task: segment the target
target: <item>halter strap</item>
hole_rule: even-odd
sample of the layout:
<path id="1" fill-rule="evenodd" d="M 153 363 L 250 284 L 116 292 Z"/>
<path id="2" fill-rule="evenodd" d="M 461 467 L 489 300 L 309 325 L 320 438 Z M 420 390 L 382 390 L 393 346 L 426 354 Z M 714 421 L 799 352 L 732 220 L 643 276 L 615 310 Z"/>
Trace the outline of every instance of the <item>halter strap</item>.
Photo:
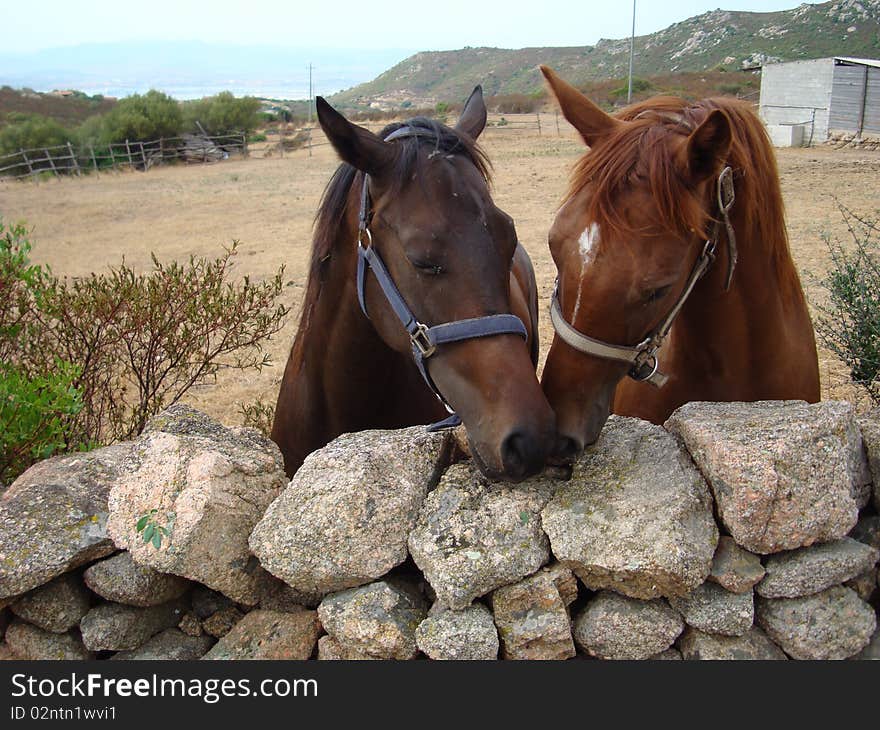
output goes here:
<path id="1" fill-rule="evenodd" d="M 425 361 L 432 356 L 440 345 L 472 339 L 503 334 L 515 334 L 527 339 L 527 330 L 520 318 L 512 314 L 498 314 L 460 320 L 433 326 L 429 326 L 419 321 L 394 283 L 378 251 L 373 248 L 369 225 L 372 214 L 369 192 L 369 175 L 365 173 L 363 179 L 357 244 L 358 258 L 356 283 L 359 305 L 369 320 L 365 297 L 366 275 L 368 270 L 372 272 L 392 310 L 410 337 L 414 361 L 425 382 L 450 414 L 448 418 L 428 426 L 430 432 L 459 425 L 461 420 L 431 378 Z M 435 137 L 427 130 L 404 125 L 385 137 L 385 142 L 406 137 Z"/>
<path id="2" fill-rule="evenodd" d="M 668 335 L 675 320 L 698 282 L 714 262 L 720 231 L 720 222 L 716 221 L 710 238 L 705 242 L 703 249 L 690 274 L 682 292 L 667 315 L 642 342 L 632 347 L 612 344 L 589 337 L 567 322 L 562 312 L 558 297 L 558 278 L 551 298 L 550 313 L 551 321 L 556 332 L 563 341 L 575 350 L 604 359 L 619 361 L 631 365 L 627 375 L 635 380 L 648 382 L 659 388 L 668 381 L 668 377 L 659 371 L 658 351 Z M 719 175 L 716 187 L 716 197 L 720 214 L 726 228 L 728 248 L 728 269 L 725 282 L 725 290 L 729 290 L 738 255 L 735 235 L 729 216 L 735 197 L 731 167 L 726 166 Z"/>

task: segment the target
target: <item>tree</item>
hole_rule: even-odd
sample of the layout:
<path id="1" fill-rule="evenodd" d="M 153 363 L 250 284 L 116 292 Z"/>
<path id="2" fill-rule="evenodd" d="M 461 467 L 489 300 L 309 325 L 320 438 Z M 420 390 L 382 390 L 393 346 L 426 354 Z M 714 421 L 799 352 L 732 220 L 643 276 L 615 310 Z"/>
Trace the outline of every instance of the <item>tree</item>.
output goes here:
<path id="1" fill-rule="evenodd" d="M 184 116 L 187 128 L 193 131 L 198 131 L 197 122 L 211 135 L 217 135 L 233 132 L 249 132 L 256 128 L 259 120 L 258 112 L 262 104 L 258 99 L 251 97 L 236 98 L 231 92 L 222 92 L 218 95 L 186 103 L 184 107 Z"/>
<path id="2" fill-rule="evenodd" d="M 159 138 L 176 136 L 182 128 L 183 118 L 180 104 L 168 95 L 155 90 L 151 90 L 143 95 L 136 94 L 120 100 L 112 110 L 104 116 L 98 141 L 103 144 L 127 141 L 147 141 Z"/>

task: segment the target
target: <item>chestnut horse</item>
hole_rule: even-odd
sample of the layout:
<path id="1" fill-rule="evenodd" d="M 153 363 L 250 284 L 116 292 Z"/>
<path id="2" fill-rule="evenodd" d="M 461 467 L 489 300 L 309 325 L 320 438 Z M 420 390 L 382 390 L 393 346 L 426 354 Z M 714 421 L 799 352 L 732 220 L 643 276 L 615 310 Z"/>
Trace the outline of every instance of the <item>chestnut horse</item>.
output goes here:
<path id="1" fill-rule="evenodd" d="M 488 161 L 475 142 L 487 122 L 481 89 L 476 87 L 454 129 L 423 117 L 387 126 L 378 136 L 346 119 L 318 96 L 318 122 L 343 162 L 329 182 L 318 211 L 308 280 L 300 324 L 283 376 L 271 436 L 280 447 L 289 476 L 298 469 L 306 455 L 345 432 L 431 423 L 455 410 L 465 424 L 474 460 L 487 475 L 516 481 L 541 470 L 555 440 L 555 419 L 537 380 L 537 293 L 531 261 L 518 243 L 512 218 L 493 204 L 488 187 Z"/>
<path id="2" fill-rule="evenodd" d="M 556 414 L 559 437 L 553 460 L 567 461 L 595 441 L 610 412 L 662 423 L 676 407 L 690 401 L 752 401 L 768 399 L 802 399 L 815 403 L 820 397 L 818 365 L 813 327 L 787 241 L 782 197 L 774 155 L 762 123 L 746 103 L 725 97 L 692 102 L 661 96 L 629 107 L 611 117 L 546 67 L 541 68 L 563 113 L 590 148 L 576 166 L 569 192 L 550 231 L 549 244 L 558 272 L 557 290 L 550 311 L 556 333 L 542 374 L 542 385 Z"/>

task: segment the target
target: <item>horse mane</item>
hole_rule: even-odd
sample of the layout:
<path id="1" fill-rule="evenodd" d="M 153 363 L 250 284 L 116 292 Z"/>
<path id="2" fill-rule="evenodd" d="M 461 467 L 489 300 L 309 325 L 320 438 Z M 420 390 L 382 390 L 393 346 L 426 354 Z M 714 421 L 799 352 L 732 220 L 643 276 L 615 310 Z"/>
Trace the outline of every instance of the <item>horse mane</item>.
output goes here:
<path id="1" fill-rule="evenodd" d="M 314 222 L 314 233 L 306 288 L 299 325 L 292 349 L 300 348 L 303 336 L 308 329 L 312 314 L 319 298 L 328 263 L 338 240 L 353 187 L 360 189 L 365 174 L 344 161 L 338 167 L 325 187 Z M 393 143 L 397 153 L 387 174 L 391 184 L 389 194 L 396 195 L 413 174 L 420 176 L 421 170 L 419 150 L 423 146 L 431 146 L 432 150 L 446 155 L 461 155 L 473 164 L 488 184 L 491 178 L 491 164 L 485 153 L 474 140 L 465 134 L 434 120 L 423 117 L 416 117 L 403 122 L 390 123 L 377 135 L 383 139 L 401 127 L 407 126 L 425 130 L 431 134 L 400 138 Z M 354 235 L 350 242 L 354 247 Z"/>
<path id="2" fill-rule="evenodd" d="M 797 273 L 791 258 L 784 216 L 784 207 L 774 152 L 762 123 L 748 103 L 728 97 L 708 98 L 692 104 L 678 97 L 660 96 L 627 107 L 614 116 L 631 123 L 618 126 L 582 157 L 575 167 L 566 200 L 571 198 L 590 182 L 598 193 L 590 197 L 589 215 L 601 227 L 620 234 L 631 232 L 631 227 L 621 214 L 615 200 L 618 193 L 637 181 L 650 187 L 660 218 L 658 226 L 677 233 L 692 231 L 708 237 L 707 228 L 714 218 L 707 219 L 705 201 L 698 198 L 678 169 L 672 155 L 664 154 L 668 135 L 687 136 L 716 109 L 723 111 L 730 121 L 733 142 L 726 162 L 733 169 L 736 200 L 731 213 L 742 252 L 768 253 L 782 285 L 797 282 Z"/>

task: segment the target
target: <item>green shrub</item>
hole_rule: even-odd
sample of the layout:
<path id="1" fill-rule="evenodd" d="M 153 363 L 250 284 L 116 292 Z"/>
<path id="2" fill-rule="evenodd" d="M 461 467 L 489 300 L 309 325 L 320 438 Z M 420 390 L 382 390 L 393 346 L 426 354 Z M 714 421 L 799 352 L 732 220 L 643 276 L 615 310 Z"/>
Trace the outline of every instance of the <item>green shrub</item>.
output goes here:
<path id="1" fill-rule="evenodd" d="M 632 93 L 637 94 L 652 89 L 653 85 L 649 80 L 636 77 L 632 77 Z M 620 98 L 626 97 L 629 90 L 629 83 L 626 79 L 623 84 L 623 85 L 611 91 L 609 95 Z"/>
<path id="2" fill-rule="evenodd" d="M 178 135 L 183 126 L 183 116 L 179 102 L 167 95 L 153 89 L 142 95 L 137 94 L 121 99 L 111 111 L 101 117 L 101 122 L 89 122 L 97 128 L 90 130 L 90 134 L 98 133 L 93 143 L 108 144 L 113 142 L 136 141 L 149 141 L 164 137 L 172 137 Z"/>
<path id="3" fill-rule="evenodd" d="M 82 410 L 81 395 L 73 384 L 79 374 L 79 368 L 57 359 L 54 371 L 39 376 L 28 376 L 21 370 L 7 363 L 0 363 L 0 484 L 9 483 L 35 462 L 68 449 L 66 422 Z"/>
<path id="4" fill-rule="evenodd" d="M 209 135 L 220 135 L 232 132 L 249 132 L 255 129 L 260 120 L 259 113 L 261 102 L 253 97 L 236 98 L 231 92 L 222 92 L 218 95 L 184 103 L 183 111 L 185 129 L 194 132 L 198 131 L 197 121 Z"/>
<path id="5" fill-rule="evenodd" d="M 852 381 L 865 389 L 875 404 L 880 404 L 880 226 L 877 221 L 857 215 L 838 203 L 852 241 L 852 246 L 846 246 L 829 235 L 824 236 L 832 261 L 832 269 L 820 283 L 827 292 L 829 304 L 818 304 L 820 312 L 816 328 L 822 342 L 849 367 Z"/>
<path id="6" fill-rule="evenodd" d="M 3 418 L 23 418 L 22 431 L 14 435 L 15 448 L 4 442 L 1 462 L 17 470 L 39 455 L 135 437 L 153 415 L 176 402 L 194 386 L 211 381 L 221 369 L 260 369 L 269 363 L 262 343 L 279 330 L 289 309 L 275 302 L 283 290 L 283 267 L 270 280 L 255 284 L 246 277 L 240 282 L 230 282 L 232 260 L 237 252 L 237 241 L 215 260 L 190 258 L 187 263 L 161 263 L 154 256 L 152 270 L 141 275 L 125 265 L 77 279 L 59 279 L 47 269 L 29 263 L 30 244 L 24 226 L 5 227 L 0 220 L 0 360 L 4 365 L 1 383 L 7 398 Z"/>
<path id="7" fill-rule="evenodd" d="M 82 407 L 81 395 L 73 385 L 80 373 L 78 368 L 60 359 L 48 360 L 43 350 L 45 342 L 41 337 L 40 317 L 43 292 L 51 277 L 50 271 L 29 262 L 30 245 L 23 225 L 6 226 L 0 218 L 0 484 L 8 483 L 34 462 L 68 448 L 66 425 L 68 419 L 77 415 Z"/>
<path id="8" fill-rule="evenodd" d="M 17 152 L 21 149 L 30 149 L 48 147 L 65 144 L 68 140 L 73 139 L 74 135 L 57 122 L 49 118 L 36 115 L 22 118 L 23 115 L 16 115 L 17 120 L 0 129 L 0 154 L 9 154 Z"/>
<path id="9" fill-rule="evenodd" d="M 238 411 L 242 418 L 243 425 L 249 427 L 254 428 L 258 430 L 268 437 L 270 436 L 272 427 L 274 420 L 274 414 L 275 408 L 274 403 L 268 403 L 260 399 L 250 404 L 238 403 Z"/>

